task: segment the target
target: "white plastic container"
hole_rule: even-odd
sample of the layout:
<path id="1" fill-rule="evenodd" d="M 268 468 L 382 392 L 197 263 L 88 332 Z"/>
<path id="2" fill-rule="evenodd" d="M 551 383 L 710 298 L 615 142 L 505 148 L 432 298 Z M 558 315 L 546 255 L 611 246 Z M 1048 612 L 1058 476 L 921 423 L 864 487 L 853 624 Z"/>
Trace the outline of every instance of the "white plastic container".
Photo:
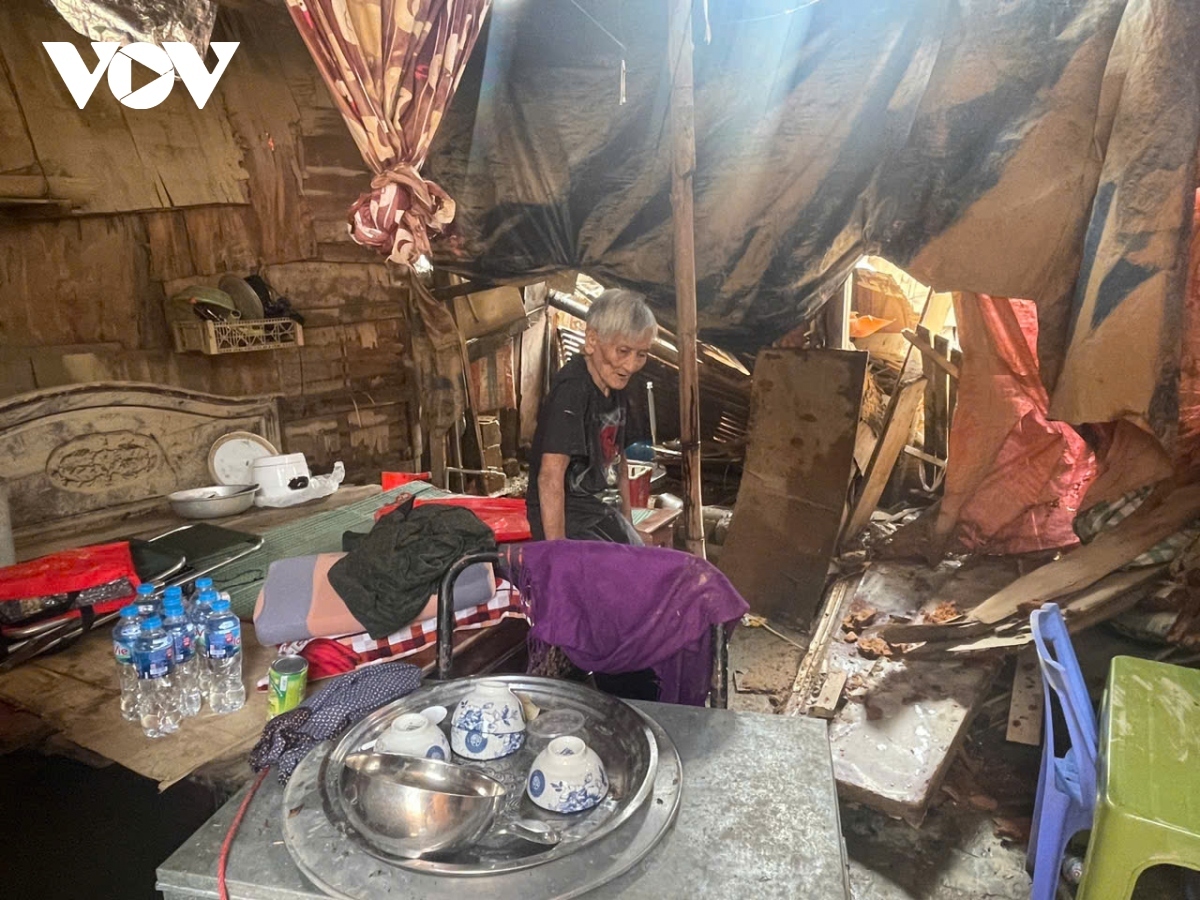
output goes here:
<path id="1" fill-rule="evenodd" d="M 307 489 L 310 473 L 304 453 L 293 453 L 256 459 L 252 464 L 252 475 L 254 483 L 258 485 L 260 496 L 270 500 L 277 500 L 286 497 L 296 491 Z"/>

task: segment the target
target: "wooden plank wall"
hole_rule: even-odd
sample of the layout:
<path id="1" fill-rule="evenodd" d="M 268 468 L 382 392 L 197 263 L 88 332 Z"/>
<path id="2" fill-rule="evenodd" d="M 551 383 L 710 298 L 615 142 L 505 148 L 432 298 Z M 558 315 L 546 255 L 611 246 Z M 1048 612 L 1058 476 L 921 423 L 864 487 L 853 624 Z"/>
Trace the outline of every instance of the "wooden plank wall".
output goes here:
<path id="1" fill-rule="evenodd" d="M 235 58 L 202 112 L 178 84 L 171 103 L 152 110 L 127 110 L 113 102 L 103 81 L 85 110 L 77 110 L 39 44 L 42 39 L 83 41 L 38 0 L 6 0 L 0 16 L 0 197 L 53 196 L 72 200 L 71 212 L 17 211 L 0 205 L 0 397 L 68 383 L 123 380 L 169 384 L 225 395 L 280 394 L 284 451 L 306 453 L 316 472 L 341 458 L 353 480 L 376 480 L 381 469 L 408 467 L 416 405 L 406 318 L 407 288 L 375 255 L 349 242 L 345 224 L 346 208 L 370 184 L 368 172 L 285 11 L 268 7 L 220 11 L 215 38 L 242 42 Z M 188 283 L 216 284 L 222 274 L 259 272 L 305 316 L 305 347 L 213 357 L 172 352 L 162 301 Z M 172 143 L 195 145 L 190 153 L 175 154 Z"/>

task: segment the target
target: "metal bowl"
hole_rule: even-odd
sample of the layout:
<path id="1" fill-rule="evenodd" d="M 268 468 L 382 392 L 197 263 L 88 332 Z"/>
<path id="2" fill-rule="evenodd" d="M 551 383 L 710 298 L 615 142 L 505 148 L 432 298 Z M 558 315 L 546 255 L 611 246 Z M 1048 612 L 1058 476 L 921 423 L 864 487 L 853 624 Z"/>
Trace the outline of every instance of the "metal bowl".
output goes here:
<path id="1" fill-rule="evenodd" d="M 259 488 L 255 485 L 217 485 L 170 493 L 167 499 L 175 513 L 184 518 L 193 519 L 207 519 L 234 515 L 249 509 Z"/>
<path id="2" fill-rule="evenodd" d="M 506 799 L 506 790 L 499 782 L 477 771 L 430 759 L 366 752 L 346 756 L 341 778 L 341 790 L 348 819 L 370 842 L 386 851 L 408 859 L 416 859 L 426 855 L 457 850 L 473 843 L 489 830 Z"/>

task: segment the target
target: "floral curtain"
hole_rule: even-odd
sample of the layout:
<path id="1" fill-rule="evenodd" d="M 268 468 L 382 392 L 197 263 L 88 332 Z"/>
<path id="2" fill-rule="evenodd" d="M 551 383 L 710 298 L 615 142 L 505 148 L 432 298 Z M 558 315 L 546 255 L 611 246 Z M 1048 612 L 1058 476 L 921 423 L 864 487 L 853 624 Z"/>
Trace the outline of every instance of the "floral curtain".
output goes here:
<path id="1" fill-rule="evenodd" d="M 410 267 L 430 249 L 430 237 L 443 231 L 454 218 L 455 203 L 440 187 L 421 178 L 420 170 L 437 129 L 459 83 L 489 7 L 491 0 L 287 0 L 290 14 L 334 98 L 364 158 L 375 174 L 370 192 L 362 195 L 350 210 L 350 234 L 356 242 L 384 253 L 394 262 Z"/>
<path id="2" fill-rule="evenodd" d="M 289 12 L 364 158 L 375 174 L 369 192 L 360 196 L 349 211 L 349 228 L 352 239 L 381 253 L 410 271 L 412 344 L 417 370 L 422 428 L 437 443 L 462 415 L 464 345 L 448 307 L 434 298 L 415 270 L 416 261 L 430 252 L 430 238 L 442 232 L 455 218 L 455 202 L 439 187 L 419 174 L 438 126 L 456 91 L 492 0 L 287 0 Z"/>

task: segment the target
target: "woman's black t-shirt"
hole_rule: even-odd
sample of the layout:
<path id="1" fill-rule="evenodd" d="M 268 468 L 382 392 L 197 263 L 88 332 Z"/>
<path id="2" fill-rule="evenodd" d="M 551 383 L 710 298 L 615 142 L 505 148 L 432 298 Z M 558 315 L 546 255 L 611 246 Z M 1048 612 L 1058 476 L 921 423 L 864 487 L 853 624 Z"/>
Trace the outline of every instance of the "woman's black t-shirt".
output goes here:
<path id="1" fill-rule="evenodd" d="M 565 477 L 565 504 L 568 517 L 574 512 L 593 515 L 604 510 L 602 493 L 617 486 L 619 460 L 626 441 L 626 424 L 628 417 L 628 402 L 624 391 L 611 390 L 607 397 L 594 383 L 583 355 L 576 355 L 558 372 L 540 411 L 538 424 L 531 448 L 529 485 L 526 498 L 530 516 L 540 518 L 538 483 L 542 455 L 547 453 L 562 454 L 570 458 Z"/>

